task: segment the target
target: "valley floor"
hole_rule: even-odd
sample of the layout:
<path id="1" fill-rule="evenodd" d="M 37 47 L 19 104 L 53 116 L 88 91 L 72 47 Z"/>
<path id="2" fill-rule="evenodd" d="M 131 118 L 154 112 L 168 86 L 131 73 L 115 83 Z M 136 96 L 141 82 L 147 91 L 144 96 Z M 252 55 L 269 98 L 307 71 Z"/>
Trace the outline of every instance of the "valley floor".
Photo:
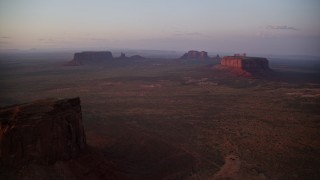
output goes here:
<path id="1" fill-rule="evenodd" d="M 70 67 L 62 66 L 56 63 L 52 66 L 20 66 L 2 72 L 0 101 L 2 106 L 44 98 L 60 98 L 77 96 L 81 98 L 83 117 L 88 145 L 114 166 L 114 179 L 117 175 L 129 178 L 146 179 L 248 179 L 320 179 L 320 82 L 309 82 L 301 78 L 297 83 L 281 78 L 245 78 L 214 69 L 211 62 L 153 60 L 148 62 L 132 62 L 125 65 L 121 63 L 84 67 L 86 66 Z M 99 175 L 95 178 L 106 178 L 107 174 Z M 103 169 L 103 166 L 96 166 Z"/>

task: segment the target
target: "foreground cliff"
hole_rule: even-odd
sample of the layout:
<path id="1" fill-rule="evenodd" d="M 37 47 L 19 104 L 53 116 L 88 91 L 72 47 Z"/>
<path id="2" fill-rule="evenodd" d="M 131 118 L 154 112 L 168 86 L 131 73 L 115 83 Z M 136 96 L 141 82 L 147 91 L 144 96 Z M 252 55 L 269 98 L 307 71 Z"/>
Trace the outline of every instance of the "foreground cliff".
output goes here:
<path id="1" fill-rule="evenodd" d="M 70 99 L 56 100 L 53 99 L 43 100 L 30 103 L 11 106 L 0 109 L 0 166 L 13 167 L 19 167 L 31 163 L 35 164 L 48 165 L 52 164 L 58 161 L 62 161 L 71 159 L 79 155 L 79 153 L 86 147 L 86 139 L 82 119 L 80 102 L 80 98 L 74 98 Z"/>
<path id="2" fill-rule="evenodd" d="M 222 58 L 221 63 L 222 66 L 225 67 L 232 69 L 233 72 L 240 73 L 247 75 L 258 75 L 265 74 L 269 72 L 270 72 L 269 63 L 267 59 L 266 58 L 258 57 L 247 57 L 246 55 L 240 56 L 242 55 L 237 55 L 233 56 L 226 56 Z"/>
<path id="3" fill-rule="evenodd" d="M 80 102 L 80 98 L 73 98 L 60 100 L 50 99 L 6 107 L 0 109 L 0 179 L 18 180 L 43 179 L 57 179 L 61 180 L 70 179 L 166 179 L 166 177 L 185 177 L 189 176 L 195 163 L 194 157 L 183 149 L 162 140 L 138 129 L 133 129 L 124 125 L 119 126 L 115 125 L 102 127 L 104 132 L 125 131 L 125 136 L 121 136 L 113 142 L 102 147 L 96 146 L 96 142 L 100 143 L 101 139 L 98 134 L 99 128 L 88 134 L 89 145 L 86 145 L 86 136 L 83 128 Z"/>

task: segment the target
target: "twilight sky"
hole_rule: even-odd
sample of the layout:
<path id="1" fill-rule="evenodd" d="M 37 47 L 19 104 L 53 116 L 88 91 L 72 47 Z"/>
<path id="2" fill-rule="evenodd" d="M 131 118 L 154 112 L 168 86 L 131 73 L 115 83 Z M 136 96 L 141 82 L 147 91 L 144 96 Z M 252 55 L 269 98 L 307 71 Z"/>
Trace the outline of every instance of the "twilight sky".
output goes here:
<path id="1" fill-rule="evenodd" d="M 73 50 L 77 49 L 86 50 L 129 49 L 188 50 L 193 49 L 214 52 L 238 52 L 291 55 L 297 54 L 302 55 L 320 55 L 320 0 L 160 0 L 47 0 L 0 0 L 0 51 L 4 52 L 14 49 L 26 50 L 30 49 L 47 50 Z"/>

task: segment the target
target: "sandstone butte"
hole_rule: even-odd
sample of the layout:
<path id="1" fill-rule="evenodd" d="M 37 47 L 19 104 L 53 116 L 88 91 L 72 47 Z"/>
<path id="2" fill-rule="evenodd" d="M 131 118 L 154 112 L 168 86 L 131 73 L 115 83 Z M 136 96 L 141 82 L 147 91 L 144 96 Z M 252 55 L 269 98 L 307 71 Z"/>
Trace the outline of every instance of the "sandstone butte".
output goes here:
<path id="1" fill-rule="evenodd" d="M 190 50 L 192 51 L 189 51 L 182 56 L 181 57 L 180 59 L 208 59 L 211 57 L 209 57 L 207 52 L 203 51 L 199 52 L 201 51 Z"/>
<path id="2" fill-rule="evenodd" d="M 93 64 L 102 63 L 108 60 L 110 60 L 114 59 L 112 53 L 109 51 L 83 51 L 85 52 L 81 52 L 75 53 L 73 59 L 66 65 L 78 65 L 89 64 Z"/>
<path id="3" fill-rule="evenodd" d="M 123 53 L 118 57 L 113 57 L 112 53 L 109 51 L 83 51 L 85 52 L 81 52 L 75 53 L 73 59 L 64 65 L 74 66 L 83 65 L 90 65 L 106 63 L 110 61 L 111 60 L 134 60 L 145 59 L 145 58 L 139 55 L 136 55 L 128 57 Z"/>
<path id="4" fill-rule="evenodd" d="M 86 149 L 86 138 L 83 125 L 80 102 L 80 98 L 72 98 L 59 100 L 53 99 L 41 100 L 30 103 L 23 104 L 0 108 L 0 166 L 17 168 L 30 163 L 42 165 L 49 165 L 53 164 L 57 161 L 62 161 L 69 160 L 78 156 L 82 150 Z"/>
<path id="5" fill-rule="evenodd" d="M 266 58 L 258 57 L 247 57 L 244 53 L 244 55 L 224 56 L 221 61 L 221 63 L 222 67 L 226 67 L 230 69 L 235 73 L 239 73 L 243 75 L 262 75 L 267 73 L 271 71 L 269 67 L 269 63 L 267 59 Z"/>

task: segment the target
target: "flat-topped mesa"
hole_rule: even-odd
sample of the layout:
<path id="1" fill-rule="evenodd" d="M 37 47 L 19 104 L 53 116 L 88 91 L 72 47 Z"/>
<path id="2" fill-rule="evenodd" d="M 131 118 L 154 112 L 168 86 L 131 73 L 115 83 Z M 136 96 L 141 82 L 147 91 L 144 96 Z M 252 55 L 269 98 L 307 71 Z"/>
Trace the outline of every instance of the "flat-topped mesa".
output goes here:
<path id="1" fill-rule="evenodd" d="M 101 63 L 105 62 L 109 60 L 113 60 L 114 59 L 112 53 L 109 51 L 86 51 L 82 52 L 76 53 L 75 52 L 73 60 L 68 64 L 73 65 L 91 64 L 94 64 Z"/>
<path id="2" fill-rule="evenodd" d="M 246 54 L 240 55 L 241 54 L 236 54 L 233 56 L 227 56 L 223 57 L 221 61 L 221 65 L 228 67 L 237 69 L 250 73 L 251 75 L 265 73 L 270 71 L 269 64 L 268 60 L 266 58 L 258 57 L 247 57 Z"/>
<path id="3" fill-rule="evenodd" d="M 208 53 L 204 51 L 200 51 L 202 52 L 198 51 L 193 50 L 189 51 L 190 52 L 184 54 L 180 59 L 209 59 Z"/>
<path id="4" fill-rule="evenodd" d="M 80 102 L 80 98 L 72 98 L 59 100 L 51 99 L 37 101 L 30 103 L 23 104 L 6 107 L 0 109 L 0 166 L 18 167 L 27 164 L 32 163 L 49 165 L 61 160 L 68 160 L 78 156 L 81 151 L 86 147 L 86 139 L 82 119 Z"/>

